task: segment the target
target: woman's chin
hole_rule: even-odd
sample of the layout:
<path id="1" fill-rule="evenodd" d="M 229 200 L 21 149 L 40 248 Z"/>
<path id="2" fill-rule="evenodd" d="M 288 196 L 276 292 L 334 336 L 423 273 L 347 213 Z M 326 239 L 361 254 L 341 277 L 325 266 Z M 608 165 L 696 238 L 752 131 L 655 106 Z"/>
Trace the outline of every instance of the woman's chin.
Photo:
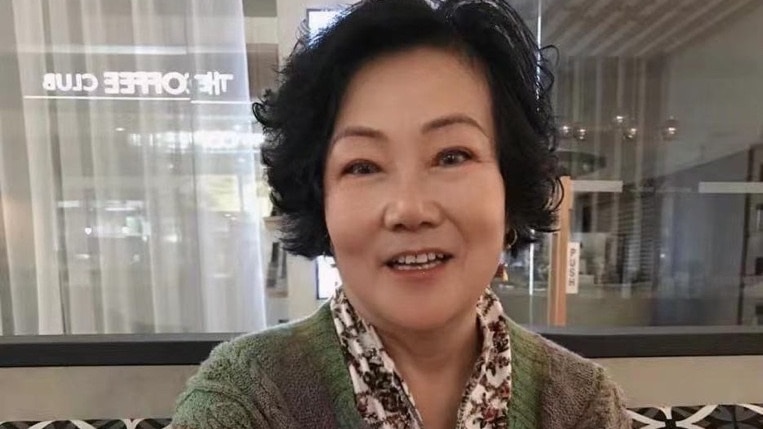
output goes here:
<path id="1" fill-rule="evenodd" d="M 474 290 L 470 292 L 461 284 L 447 280 L 420 287 L 412 287 L 408 284 L 392 283 L 381 283 L 377 289 L 360 289 L 346 288 L 351 302 L 361 316 L 378 328 L 387 331 L 395 330 L 414 331 L 434 331 L 451 326 L 453 322 L 463 316 L 467 317 L 475 314 L 474 306 L 483 290 Z"/>
<path id="2" fill-rule="evenodd" d="M 389 309 L 388 314 L 384 318 L 397 329 L 401 329 L 409 331 L 418 331 L 423 332 L 430 331 L 434 331 L 448 326 L 451 321 L 456 317 L 457 311 L 452 308 L 444 307 L 439 303 L 441 305 L 399 305 L 392 309 Z"/>

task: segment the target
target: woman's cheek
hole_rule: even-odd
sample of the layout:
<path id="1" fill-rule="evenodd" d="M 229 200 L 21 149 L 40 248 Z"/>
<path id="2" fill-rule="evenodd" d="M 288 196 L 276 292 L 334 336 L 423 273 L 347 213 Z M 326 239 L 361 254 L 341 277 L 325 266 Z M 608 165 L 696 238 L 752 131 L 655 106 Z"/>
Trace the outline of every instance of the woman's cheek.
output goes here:
<path id="1" fill-rule="evenodd" d="M 330 234 L 335 244 L 346 243 L 355 247 L 355 242 L 368 243 L 364 239 L 364 234 L 371 234 L 375 217 L 380 217 L 379 208 L 378 185 L 362 184 L 357 178 L 353 184 L 350 180 L 344 180 L 345 183 L 339 183 L 327 192 L 326 209 L 326 219 Z"/>

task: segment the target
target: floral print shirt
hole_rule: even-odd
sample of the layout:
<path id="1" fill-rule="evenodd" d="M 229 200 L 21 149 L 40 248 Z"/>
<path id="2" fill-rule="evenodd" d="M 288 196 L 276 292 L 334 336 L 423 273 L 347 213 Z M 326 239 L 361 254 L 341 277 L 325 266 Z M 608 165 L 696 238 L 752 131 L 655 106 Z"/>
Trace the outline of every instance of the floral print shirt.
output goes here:
<path id="1" fill-rule="evenodd" d="M 417 409 L 408 387 L 402 377 L 396 370 L 394 362 L 385 349 L 373 326 L 367 323 L 357 314 L 340 286 L 329 301 L 335 327 L 341 343 L 352 381 L 359 413 L 372 428 L 385 429 L 424 429 L 422 418 Z M 456 429 L 508 429 L 507 413 L 511 392 L 511 355 L 508 324 L 499 300 L 495 294 L 488 288 L 477 303 L 475 314 L 482 332 L 482 350 L 475 364 L 473 373 L 466 387 L 458 413 Z"/>

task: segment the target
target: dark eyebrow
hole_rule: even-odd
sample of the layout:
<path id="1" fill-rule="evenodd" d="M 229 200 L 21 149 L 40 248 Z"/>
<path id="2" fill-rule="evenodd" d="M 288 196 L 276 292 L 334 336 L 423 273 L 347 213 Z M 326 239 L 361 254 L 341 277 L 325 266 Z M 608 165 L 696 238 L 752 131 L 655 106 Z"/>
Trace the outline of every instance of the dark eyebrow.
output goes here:
<path id="1" fill-rule="evenodd" d="M 453 125 L 461 124 L 473 127 L 479 130 L 483 135 L 488 136 L 487 132 L 483 128 L 476 120 L 465 114 L 453 114 L 441 117 L 428 122 L 422 126 L 422 133 L 424 134 Z M 333 136 L 330 143 L 335 143 L 343 138 L 352 137 L 360 137 L 369 138 L 375 140 L 380 140 L 385 141 L 389 138 L 381 131 L 373 128 L 362 126 L 348 126 Z"/>
<path id="2" fill-rule="evenodd" d="M 486 131 L 476 120 L 469 116 L 464 114 L 453 114 L 438 118 L 433 120 L 425 124 L 422 128 L 422 133 L 427 133 L 446 127 L 459 124 L 467 125 L 477 129 L 486 136 L 488 136 Z"/>
<path id="3" fill-rule="evenodd" d="M 344 138 L 349 137 L 363 137 L 372 139 L 377 140 L 386 140 L 387 136 L 382 132 L 378 130 L 372 128 L 361 126 L 350 126 L 343 129 L 331 138 L 331 143 L 334 143 Z"/>

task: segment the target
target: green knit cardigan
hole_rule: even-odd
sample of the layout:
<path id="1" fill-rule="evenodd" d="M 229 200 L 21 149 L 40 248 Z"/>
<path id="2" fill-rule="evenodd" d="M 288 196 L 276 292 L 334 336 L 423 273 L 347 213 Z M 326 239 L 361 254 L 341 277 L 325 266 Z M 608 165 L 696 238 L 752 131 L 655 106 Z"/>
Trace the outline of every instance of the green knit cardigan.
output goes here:
<path id="1" fill-rule="evenodd" d="M 190 379 L 186 390 L 178 399 L 172 427 L 190 429 L 223 428 L 292 429 L 367 428 L 356 409 L 353 388 L 328 305 L 324 305 L 308 318 L 261 332 L 244 336 L 217 346 L 195 376 Z M 512 353 L 512 397 L 506 417 L 512 429 L 625 429 L 631 426 L 618 389 L 599 366 L 572 353 L 511 322 L 510 333 Z"/>

